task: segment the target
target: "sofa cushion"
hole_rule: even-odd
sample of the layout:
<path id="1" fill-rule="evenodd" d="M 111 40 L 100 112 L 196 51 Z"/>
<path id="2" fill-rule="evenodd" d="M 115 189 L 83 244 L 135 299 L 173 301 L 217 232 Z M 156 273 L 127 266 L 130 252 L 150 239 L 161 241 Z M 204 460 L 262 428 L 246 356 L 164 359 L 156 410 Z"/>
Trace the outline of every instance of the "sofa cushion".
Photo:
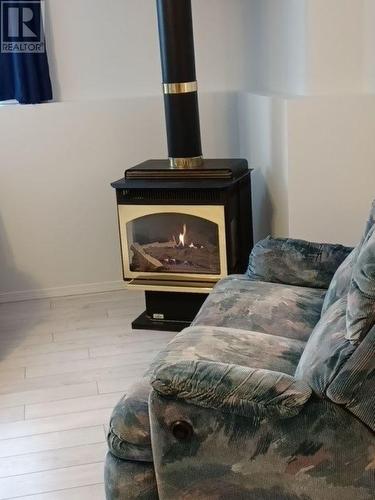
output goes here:
<path id="1" fill-rule="evenodd" d="M 346 339 L 346 316 L 347 302 L 346 298 L 342 298 L 333 304 L 324 315 L 315 328 L 308 342 L 298 365 L 295 376 L 307 382 L 319 396 L 326 397 L 326 393 L 330 384 L 340 371 L 341 367 L 348 359 L 355 350 L 355 346 Z"/>
<path id="2" fill-rule="evenodd" d="M 347 338 L 354 342 L 362 340 L 375 323 L 375 226 L 373 226 L 363 243 L 356 262 L 354 266 L 351 283 L 348 295 L 347 322 Z"/>
<path id="3" fill-rule="evenodd" d="M 255 332 L 249 332 L 227 328 L 207 327 L 202 326 L 189 328 L 178 335 L 158 356 L 148 371 L 148 375 L 138 383 L 134 385 L 115 407 L 111 417 L 108 435 L 108 445 L 113 456 L 125 460 L 131 460 L 141 462 L 152 462 L 152 457 L 148 403 L 149 396 L 151 389 L 149 377 L 153 372 L 155 367 L 165 361 L 172 362 L 195 360 L 203 360 L 230 363 L 253 368 L 260 368 L 279 371 L 289 375 L 293 374 L 306 343 L 298 341 Z"/>
<path id="4" fill-rule="evenodd" d="M 307 341 L 314 327 L 319 320 L 325 293 L 324 290 L 306 288 L 287 285 L 263 282 L 255 282 L 243 275 L 235 275 L 227 278 L 218 283 L 206 301 L 193 323 L 194 326 L 206 326 L 211 325 L 256 331 L 272 335 Z"/>
<path id="5" fill-rule="evenodd" d="M 247 331 L 240 329 L 211 326 L 194 326 L 185 330 L 174 338 L 168 345 L 156 358 L 148 373 L 153 374 L 155 368 L 162 363 L 176 363 L 182 361 L 208 361 L 225 363 L 253 368 L 278 371 L 288 375 L 293 375 L 306 343 L 295 340 L 252 331 Z"/>
<path id="6" fill-rule="evenodd" d="M 306 287 L 327 289 L 337 269 L 346 258 L 352 249 L 346 246 L 323 243 L 315 243 L 302 240 L 275 238 L 269 237 L 257 243 L 251 253 L 249 262 L 248 275 L 251 279 L 262 281 Z"/>

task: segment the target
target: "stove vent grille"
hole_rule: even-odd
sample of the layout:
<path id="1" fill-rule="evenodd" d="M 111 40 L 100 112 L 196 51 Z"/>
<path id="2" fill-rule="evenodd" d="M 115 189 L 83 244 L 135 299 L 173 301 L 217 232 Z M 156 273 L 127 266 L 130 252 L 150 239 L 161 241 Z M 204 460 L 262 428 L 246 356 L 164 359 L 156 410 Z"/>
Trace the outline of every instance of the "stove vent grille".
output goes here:
<path id="1" fill-rule="evenodd" d="M 129 204 L 149 202 L 161 203 L 166 202 L 181 205 L 185 203 L 193 203 L 197 204 L 201 203 L 206 205 L 210 203 L 215 204 L 224 204 L 224 196 L 222 192 L 217 192 L 210 190 L 201 190 L 197 191 L 193 190 L 187 190 L 183 191 L 179 190 L 174 191 L 170 190 L 166 191 L 162 190 L 158 191 L 154 190 L 140 189 L 139 190 L 135 189 L 127 190 L 126 189 L 121 191 L 121 198 L 118 202 Z"/>

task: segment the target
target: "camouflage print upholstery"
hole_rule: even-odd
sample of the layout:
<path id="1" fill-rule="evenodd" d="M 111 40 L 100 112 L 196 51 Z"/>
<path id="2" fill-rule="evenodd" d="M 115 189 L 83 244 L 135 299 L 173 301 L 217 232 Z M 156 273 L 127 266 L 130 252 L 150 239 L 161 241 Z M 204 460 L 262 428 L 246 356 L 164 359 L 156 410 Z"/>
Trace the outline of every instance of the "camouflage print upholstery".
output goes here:
<path id="1" fill-rule="evenodd" d="M 296 371 L 296 377 L 309 383 L 315 393 L 347 408 L 371 429 L 375 432 L 375 398 L 374 394 L 375 364 L 375 237 L 374 215 L 375 205 L 373 205 L 365 234 L 355 253 L 355 258 L 351 262 L 352 272 L 347 293 L 332 303 L 322 315 L 307 344 Z"/>
<path id="2" fill-rule="evenodd" d="M 258 281 L 262 281 L 287 284 L 306 287 L 327 289 L 337 269 L 353 249 L 339 245 L 314 243 L 301 240 L 283 239 L 274 239 L 269 237 L 256 245 L 251 253 L 248 272 L 249 277 Z"/>
<path id="3" fill-rule="evenodd" d="M 113 500 L 157 500 L 159 499 L 153 464 L 134 461 L 125 461 L 116 457 L 111 453 L 107 454 L 105 473 L 105 480 L 106 498 Z"/>
<path id="4" fill-rule="evenodd" d="M 135 385 L 113 410 L 108 437 L 109 450 L 105 470 L 107 500 L 236 500 L 375 500 L 375 328 L 373 319 L 374 257 L 371 237 L 375 220 L 375 203 L 363 238 L 355 251 L 339 245 L 311 244 L 298 240 L 267 239 L 256 246 L 251 256 L 248 275 L 229 277 L 218 284 L 200 311 L 192 326 L 179 334 L 156 358 L 140 383 Z"/>
<path id="5" fill-rule="evenodd" d="M 362 340 L 375 323 L 375 226 L 373 226 L 363 243 L 354 266 L 351 283 L 348 295 L 347 322 L 347 338 L 354 342 Z"/>
<path id="6" fill-rule="evenodd" d="M 325 298 L 322 309 L 322 317 L 332 304 L 333 305 L 337 301 L 347 296 L 351 283 L 352 276 L 354 265 L 357 259 L 360 248 L 360 245 L 354 249 L 341 265 L 338 269 L 333 278 Z"/>
<path id="7" fill-rule="evenodd" d="M 255 415 L 266 417 L 274 416 L 284 418 L 297 415 L 311 395 L 312 391 L 307 384 L 283 373 L 261 369 L 247 368 L 242 366 L 203 361 L 184 361 L 173 364 L 163 362 L 156 368 L 151 381 L 153 388 L 164 396 L 173 397 L 204 408 L 208 408 L 251 418 Z"/>
<path id="8" fill-rule="evenodd" d="M 362 343 L 354 343 L 346 338 L 346 314 L 347 304 L 346 299 L 341 299 L 332 305 L 322 318 L 312 334 L 307 344 L 296 371 L 296 378 L 307 382 L 317 395 L 331 400 L 349 409 L 375 432 L 375 410 L 374 387 L 370 382 L 374 380 L 375 360 L 375 328 L 368 334 Z"/>
<path id="9" fill-rule="evenodd" d="M 144 379 L 131 387 L 128 392 L 119 402 L 114 409 L 110 421 L 109 429 L 107 438 L 109 449 L 114 456 L 120 459 L 137 461 L 142 462 L 152 462 L 152 457 L 148 408 L 148 402 L 150 390 L 150 384 L 148 379 Z"/>
<path id="10" fill-rule="evenodd" d="M 375 200 L 374 200 L 372 205 L 367 223 L 364 237 L 368 236 L 367 235 L 375 224 Z"/>
<path id="11" fill-rule="evenodd" d="M 151 412 L 152 442 L 159 497 L 164 500 L 373 500 L 375 488 L 375 438 L 373 433 L 339 406 L 324 400 L 312 399 L 293 417 L 286 418 L 254 412 L 247 417 L 221 411 L 204 408 L 153 392 L 151 399 Z M 175 422 L 185 422 L 191 430 L 184 436 L 174 435 L 173 430 Z"/>
<path id="12" fill-rule="evenodd" d="M 252 281 L 245 276 L 232 276 L 223 280 L 215 287 L 197 316 L 193 324 L 201 326 L 208 326 L 213 325 L 261 332 L 273 335 L 306 341 L 309 337 L 314 327 L 320 318 L 321 310 L 326 290 L 306 288 L 288 285 Z"/>
<path id="13" fill-rule="evenodd" d="M 322 316 L 334 302 L 344 297 L 348 294 L 351 284 L 353 269 L 363 244 L 375 223 L 375 201 L 374 201 L 371 209 L 362 240 L 340 266 L 337 270 L 332 280 L 325 298 L 322 310 Z"/>
<path id="14" fill-rule="evenodd" d="M 339 371 L 327 389 L 327 397 L 332 401 L 346 408 L 355 415 L 371 429 L 375 432 L 375 392 L 374 388 L 375 378 L 375 327 L 373 327 L 364 340 L 357 346 L 355 351 L 346 361 L 341 367 Z"/>
<path id="15" fill-rule="evenodd" d="M 307 344 L 296 371 L 296 377 L 302 380 L 306 380 L 313 389 L 315 393 L 322 397 L 326 397 L 326 392 L 331 383 L 339 372 L 341 367 L 350 357 L 355 351 L 355 345 L 350 342 L 346 339 L 346 321 L 347 299 L 342 298 L 331 306 L 322 318 L 314 330 Z"/>
<path id="16" fill-rule="evenodd" d="M 252 332 L 222 328 L 202 327 L 192 327 L 176 337 L 165 350 L 160 353 L 149 370 L 150 375 L 161 362 L 176 362 L 190 360 L 197 360 L 230 362 L 235 365 L 257 367 L 266 369 L 277 368 L 285 374 L 294 374 L 295 370 L 304 348 L 305 343 L 285 338 L 281 338 L 256 332 Z M 119 402 L 114 409 L 111 417 L 107 440 L 111 453 L 118 458 L 143 462 L 152 462 L 152 457 L 148 405 L 149 396 L 151 388 L 148 376 L 130 388 L 128 392 Z"/>
<path id="17" fill-rule="evenodd" d="M 293 375 L 305 346 L 304 342 L 262 333 L 230 328 L 202 326 L 194 326 L 185 330 L 174 338 L 169 344 L 156 358 L 149 370 L 150 375 L 161 366 L 186 361 L 197 361 L 220 362 L 246 367 L 272 369 Z"/>

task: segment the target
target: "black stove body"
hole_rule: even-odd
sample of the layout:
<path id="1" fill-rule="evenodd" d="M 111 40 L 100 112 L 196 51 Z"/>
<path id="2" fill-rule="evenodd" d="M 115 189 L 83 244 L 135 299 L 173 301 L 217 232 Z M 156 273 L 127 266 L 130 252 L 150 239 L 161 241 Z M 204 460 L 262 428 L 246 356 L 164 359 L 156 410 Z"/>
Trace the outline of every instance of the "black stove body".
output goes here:
<path id="1" fill-rule="evenodd" d="M 169 160 L 149 160 L 126 171 L 124 178 L 111 184 L 116 189 L 123 265 L 123 276 L 128 288 L 145 291 L 146 311 L 132 323 L 133 329 L 146 329 L 178 331 L 190 325 L 210 291 L 218 280 L 230 274 L 246 272 L 248 257 L 253 244 L 251 200 L 251 172 L 245 159 L 203 159 L 201 143 L 197 86 L 196 78 L 191 0 L 157 0 Z"/>

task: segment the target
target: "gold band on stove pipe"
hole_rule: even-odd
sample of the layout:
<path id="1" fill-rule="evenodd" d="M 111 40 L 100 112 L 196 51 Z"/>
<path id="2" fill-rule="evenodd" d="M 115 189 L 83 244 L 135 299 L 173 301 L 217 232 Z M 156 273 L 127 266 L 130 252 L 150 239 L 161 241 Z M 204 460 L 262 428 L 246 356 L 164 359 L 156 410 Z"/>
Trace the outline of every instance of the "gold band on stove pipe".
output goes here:
<path id="1" fill-rule="evenodd" d="M 170 166 L 173 168 L 180 169 L 184 169 L 195 168 L 200 167 L 203 163 L 204 161 L 202 156 L 197 156 L 199 157 L 183 158 L 169 158 L 170 162 Z"/>
<path id="2" fill-rule="evenodd" d="M 180 94 L 196 92 L 198 91 L 198 85 L 197 81 L 192 81 L 194 82 L 174 83 L 164 83 L 163 86 L 163 90 L 165 95 L 174 94 Z"/>

